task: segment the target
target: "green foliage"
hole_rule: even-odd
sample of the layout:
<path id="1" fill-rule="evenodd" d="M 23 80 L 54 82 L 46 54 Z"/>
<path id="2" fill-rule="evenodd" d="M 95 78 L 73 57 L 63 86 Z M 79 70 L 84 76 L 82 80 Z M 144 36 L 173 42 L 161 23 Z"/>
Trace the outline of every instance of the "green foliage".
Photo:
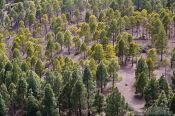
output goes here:
<path id="1" fill-rule="evenodd" d="M 7 116 L 7 106 L 5 105 L 5 101 L 3 99 L 1 93 L 0 96 L 0 115 L 3 116 Z"/>
<path id="2" fill-rule="evenodd" d="M 143 95 L 144 91 L 144 89 L 146 86 L 148 82 L 148 78 L 146 74 L 143 72 L 141 73 L 140 73 L 136 81 L 136 92 L 142 93 L 140 94 Z"/>
<path id="3" fill-rule="evenodd" d="M 54 110 L 55 110 L 56 107 L 55 96 L 52 89 L 50 84 L 46 84 L 44 92 L 44 95 L 42 101 L 42 115 L 44 116 L 48 116 L 52 115 L 55 116 L 56 115 Z"/>
<path id="4" fill-rule="evenodd" d="M 96 112 L 101 113 L 104 109 L 105 102 L 104 97 L 100 92 L 101 91 L 98 91 L 95 96 L 95 99 L 93 105 L 95 108 Z"/>
<path id="5" fill-rule="evenodd" d="M 92 51 L 92 56 L 94 59 L 95 60 L 99 62 L 103 59 L 105 54 L 104 55 L 104 51 L 103 48 L 101 44 L 96 44 L 95 46 L 94 44 L 94 49 Z"/>
<path id="6" fill-rule="evenodd" d="M 107 69 L 104 63 L 102 62 L 98 65 L 96 73 L 96 80 L 97 84 L 100 88 L 101 89 L 101 93 L 103 93 L 103 85 L 104 87 L 108 78 L 108 74 Z"/>
<path id="7" fill-rule="evenodd" d="M 113 90 L 109 96 L 107 97 L 106 102 L 107 106 L 106 104 L 106 114 L 107 116 L 116 115 L 124 115 L 126 111 L 127 107 L 127 103 L 126 105 L 123 95 L 122 97 L 117 88 L 115 89 L 113 89 Z"/>
<path id="8" fill-rule="evenodd" d="M 32 91 L 31 90 L 28 97 L 27 110 L 28 108 L 27 116 L 36 115 L 36 111 L 37 112 L 39 108 L 39 104 L 36 98 L 32 95 Z"/>
<path id="9" fill-rule="evenodd" d="M 70 31 L 66 31 L 64 34 L 64 45 L 68 48 L 68 52 L 70 55 L 70 49 L 72 41 L 71 31 L 70 33 Z"/>
<path id="10" fill-rule="evenodd" d="M 44 67 L 42 61 L 40 59 L 36 62 L 35 69 L 36 74 L 38 74 L 40 78 L 41 78 L 43 70 L 44 70 Z"/>
<path id="11" fill-rule="evenodd" d="M 139 76 L 142 72 L 147 76 L 148 74 L 148 67 L 144 58 L 142 57 L 141 57 L 138 62 L 136 67 L 135 76 L 136 80 L 137 80 Z"/>
<path id="12" fill-rule="evenodd" d="M 171 116 L 172 115 L 170 111 L 169 111 L 163 107 L 158 107 L 154 106 L 156 107 L 151 107 L 147 110 L 145 115 L 147 116 L 151 116 L 155 115 L 160 116 L 166 116 L 164 115 L 168 116 Z"/>
<path id="13" fill-rule="evenodd" d="M 155 41 L 155 45 L 156 49 L 160 52 L 161 56 L 161 62 L 163 59 L 163 54 L 167 48 L 168 42 L 165 31 L 163 27 L 160 27 L 160 30 Z"/>
<path id="14" fill-rule="evenodd" d="M 113 88 L 114 86 L 114 81 L 116 77 L 117 75 L 118 77 L 117 71 L 119 70 L 120 66 L 118 62 L 118 59 L 111 59 L 109 66 L 109 72 L 110 76 L 113 80 Z"/>
<path id="15" fill-rule="evenodd" d="M 156 79 L 152 78 L 148 83 L 149 84 L 145 87 L 144 92 L 144 98 L 146 102 L 146 106 L 150 106 L 154 104 L 156 99 L 158 98 L 159 94 L 159 85 Z"/>
<path id="16" fill-rule="evenodd" d="M 83 80 L 80 80 L 78 79 L 75 84 L 72 91 L 72 97 L 73 109 L 74 109 L 79 111 L 79 115 L 82 115 L 82 110 L 87 108 L 86 107 L 87 101 L 86 103 L 87 99 L 86 101 L 87 97 L 85 96 L 87 96 L 87 92 L 85 87 L 82 81 Z"/>
<path id="17" fill-rule="evenodd" d="M 28 73 L 28 77 L 27 81 L 28 85 L 28 90 L 31 90 L 32 91 L 32 95 L 35 97 L 39 97 L 38 96 L 40 92 L 40 89 L 41 85 L 39 77 L 32 71 L 29 71 Z"/>

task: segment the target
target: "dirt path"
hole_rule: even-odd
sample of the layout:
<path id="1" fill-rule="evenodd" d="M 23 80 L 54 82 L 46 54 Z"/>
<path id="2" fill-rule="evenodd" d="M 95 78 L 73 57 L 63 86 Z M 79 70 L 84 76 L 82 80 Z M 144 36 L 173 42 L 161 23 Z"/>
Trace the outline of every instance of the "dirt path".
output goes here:
<path id="1" fill-rule="evenodd" d="M 118 88 L 121 93 L 125 98 L 125 99 L 128 104 L 130 108 L 137 112 L 142 112 L 142 108 L 143 108 L 145 103 L 143 99 L 140 99 L 136 98 L 135 93 L 135 89 L 134 85 L 135 79 L 135 65 L 132 69 L 132 67 L 128 65 L 129 66 L 121 67 L 121 68 L 118 73 L 120 77 L 121 76 L 122 77 L 122 81 L 118 83 L 116 83 L 117 88 Z"/>

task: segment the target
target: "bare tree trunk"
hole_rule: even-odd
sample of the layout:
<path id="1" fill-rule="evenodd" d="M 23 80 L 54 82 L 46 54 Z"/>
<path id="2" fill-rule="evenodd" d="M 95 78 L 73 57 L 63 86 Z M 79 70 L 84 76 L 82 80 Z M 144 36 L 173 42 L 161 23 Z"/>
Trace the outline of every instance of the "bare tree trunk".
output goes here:
<path id="1" fill-rule="evenodd" d="M 132 66 L 133 68 L 134 60 L 133 55 L 132 57 Z"/>
<path id="2" fill-rule="evenodd" d="M 114 77 L 115 79 L 114 71 L 113 73 L 113 89 L 114 87 Z"/>
<path id="3" fill-rule="evenodd" d="M 163 51 L 161 49 L 161 61 L 163 61 Z"/>

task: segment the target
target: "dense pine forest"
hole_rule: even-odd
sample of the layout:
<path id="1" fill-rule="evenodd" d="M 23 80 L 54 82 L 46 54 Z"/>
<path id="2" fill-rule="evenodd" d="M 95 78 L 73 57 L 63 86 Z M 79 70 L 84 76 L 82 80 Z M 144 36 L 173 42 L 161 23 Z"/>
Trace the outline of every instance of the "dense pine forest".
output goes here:
<path id="1" fill-rule="evenodd" d="M 0 0 L 0 116 L 136 116 L 172 116 L 175 112 L 175 0 Z"/>

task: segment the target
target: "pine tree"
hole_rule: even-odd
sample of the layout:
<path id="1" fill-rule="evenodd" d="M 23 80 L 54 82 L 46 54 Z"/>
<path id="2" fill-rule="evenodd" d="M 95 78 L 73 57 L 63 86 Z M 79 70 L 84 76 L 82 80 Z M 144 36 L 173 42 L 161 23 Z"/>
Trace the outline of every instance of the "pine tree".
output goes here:
<path id="1" fill-rule="evenodd" d="M 10 95 L 5 84 L 1 84 L 0 89 L 0 93 L 2 96 L 3 101 L 4 100 L 6 105 L 9 105 L 10 101 L 9 103 Z"/>
<path id="2" fill-rule="evenodd" d="M 58 32 L 56 35 L 56 40 L 61 46 L 61 51 L 62 51 L 64 40 L 64 34 L 62 32 Z"/>
<path id="3" fill-rule="evenodd" d="M 23 62 L 21 66 L 21 70 L 25 72 L 27 72 L 29 69 L 29 67 L 27 63 L 25 62 Z"/>
<path id="4" fill-rule="evenodd" d="M 161 92 L 156 102 L 156 104 L 158 107 L 162 107 L 167 108 L 168 106 L 168 100 L 164 91 L 161 91 Z"/>
<path id="5" fill-rule="evenodd" d="M 76 104 L 72 101 L 73 97 L 72 99 L 73 88 L 74 88 L 76 83 L 80 78 L 80 73 L 78 69 L 74 69 L 72 73 L 72 74 L 68 71 L 66 71 L 66 76 L 68 77 L 65 77 L 71 80 L 67 82 L 64 87 L 59 97 L 59 100 L 60 104 L 59 104 L 61 108 L 62 109 L 66 109 L 64 108 L 68 109 L 68 115 L 71 115 L 72 113 L 73 106 Z"/>
<path id="6" fill-rule="evenodd" d="M 162 107 L 152 106 L 153 107 L 149 107 L 146 111 L 145 115 L 148 116 L 172 116 L 172 113 L 166 108 Z"/>
<path id="7" fill-rule="evenodd" d="M 112 77 L 113 89 L 114 87 L 114 83 L 115 79 L 118 75 L 117 74 L 118 69 L 119 71 L 120 66 L 118 62 L 118 59 L 114 59 L 116 58 L 112 59 L 111 60 L 109 66 L 109 72 L 111 79 Z"/>
<path id="8" fill-rule="evenodd" d="M 82 81 L 79 79 L 80 80 L 76 80 L 78 81 L 76 82 L 74 87 L 73 88 L 72 95 L 73 109 L 76 109 L 74 110 L 79 112 L 78 113 L 77 115 L 82 116 L 82 110 L 87 108 L 86 107 L 87 101 L 86 103 L 87 99 L 86 101 L 87 96 L 87 92 L 85 87 Z"/>
<path id="9" fill-rule="evenodd" d="M 128 48 L 125 40 L 124 39 L 120 39 L 117 46 L 116 45 L 117 52 L 120 58 L 121 58 L 122 64 L 123 64 L 124 55 L 126 54 Z"/>
<path id="10" fill-rule="evenodd" d="M 62 79 L 61 81 L 62 77 L 60 73 L 56 74 L 53 74 L 57 76 L 54 78 L 54 86 L 52 87 L 55 94 L 55 97 L 58 97 L 60 94 L 62 87 Z"/>
<path id="11" fill-rule="evenodd" d="M 13 58 L 15 58 L 20 59 L 21 58 L 20 54 L 19 49 L 15 48 L 13 52 Z"/>
<path id="12" fill-rule="evenodd" d="M 94 59 L 95 60 L 99 62 L 103 59 L 105 54 L 103 48 L 101 44 L 96 44 L 94 47 L 93 51 L 92 49 L 93 53 L 92 51 L 92 56 Z"/>
<path id="13" fill-rule="evenodd" d="M 87 46 L 85 42 L 84 41 L 80 48 L 80 51 L 84 53 L 84 60 L 86 57 Z"/>
<path id="14" fill-rule="evenodd" d="M 101 113 L 104 109 L 105 104 L 105 100 L 103 94 L 101 94 L 99 90 L 98 90 L 95 96 L 95 98 L 93 104 L 94 107 L 97 113 Z"/>
<path id="15" fill-rule="evenodd" d="M 148 53 L 147 58 L 151 58 L 151 59 L 153 62 L 154 64 L 156 62 L 158 58 L 157 54 L 156 49 L 153 48 L 149 50 Z"/>
<path id="16" fill-rule="evenodd" d="M 113 46 L 111 45 L 113 44 L 108 44 L 106 47 L 105 52 L 107 61 L 108 60 L 116 57 L 115 50 Z"/>
<path id="17" fill-rule="evenodd" d="M 114 46 L 116 38 L 117 35 L 119 31 L 117 25 L 117 21 L 118 20 L 114 19 L 110 22 L 112 23 L 109 25 L 109 30 L 108 30 L 110 34 L 111 32 L 113 46 Z"/>
<path id="18" fill-rule="evenodd" d="M 135 75 L 136 81 L 137 79 L 142 72 L 146 74 L 147 77 L 148 73 L 148 67 L 144 58 L 142 57 L 141 57 L 138 62 L 136 68 Z"/>
<path id="19" fill-rule="evenodd" d="M 167 48 L 168 43 L 168 39 L 167 39 L 165 31 L 163 27 L 160 27 L 160 30 L 155 41 L 155 45 L 156 49 L 160 52 L 161 57 L 161 61 L 163 61 L 163 54 Z"/>
<path id="20" fill-rule="evenodd" d="M 153 74 L 154 69 L 155 67 L 153 62 L 151 58 L 147 58 L 146 60 L 148 68 L 148 73 L 149 71 L 148 75 L 149 73 L 149 80 Z"/>
<path id="21" fill-rule="evenodd" d="M 45 54 L 47 57 L 47 59 L 48 57 L 50 61 L 53 57 L 54 51 L 54 44 L 52 39 L 49 39 L 47 43 Z"/>
<path id="22" fill-rule="evenodd" d="M 68 48 L 68 52 L 70 55 L 70 49 L 72 41 L 71 31 L 70 33 L 70 31 L 66 31 L 64 34 L 64 45 Z"/>
<path id="23" fill-rule="evenodd" d="M 9 111 L 11 115 L 14 115 L 15 113 L 16 104 L 15 106 L 16 102 L 17 95 L 16 91 L 16 87 L 14 83 L 11 83 L 8 88 L 8 89 L 10 96 L 10 106 L 12 107 L 9 107 Z"/>
<path id="24" fill-rule="evenodd" d="M 88 115 L 90 115 L 90 109 L 92 106 L 92 99 L 94 98 L 95 86 L 95 82 L 94 82 L 92 74 L 90 70 L 89 66 L 86 66 L 84 69 L 83 78 L 83 82 L 85 85 L 87 92 L 87 99 L 88 111 Z"/>
<path id="25" fill-rule="evenodd" d="M 69 82 L 71 81 L 72 77 L 71 78 L 72 72 L 69 70 L 64 70 L 63 75 L 63 83 L 64 85 Z"/>
<path id="26" fill-rule="evenodd" d="M 3 99 L 1 93 L 0 95 L 0 116 L 7 116 L 7 106 L 5 105 L 5 101 Z"/>
<path id="27" fill-rule="evenodd" d="M 159 92 L 159 86 L 158 81 L 154 78 L 153 78 L 147 83 L 149 84 L 145 87 L 144 92 L 144 98 L 146 102 L 145 106 L 146 104 L 146 106 L 150 106 L 156 102 L 154 101 L 158 98 Z"/>
<path id="28" fill-rule="evenodd" d="M 24 105 L 25 106 L 26 99 L 27 89 L 27 83 L 25 79 L 22 78 L 18 81 L 17 86 L 17 100 L 19 104 L 19 105 L 22 109 Z"/>
<path id="29" fill-rule="evenodd" d="M 28 96 L 27 107 L 27 116 L 31 116 L 36 115 L 36 113 L 39 109 L 39 104 L 37 100 L 32 94 L 33 94 L 32 91 L 33 90 L 28 91 L 30 92 Z"/>
<path id="30" fill-rule="evenodd" d="M 142 93 L 140 94 L 143 96 L 144 89 L 146 86 L 148 81 L 148 77 L 147 76 L 143 71 L 139 76 L 136 81 L 136 92 Z"/>
<path id="31" fill-rule="evenodd" d="M 37 63 L 36 61 L 35 70 L 36 74 L 38 74 L 40 78 L 41 78 L 44 67 L 42 62 L 41 59 L 38 59 Z"/>
<path id="32" fill-rule="evenodd" d="M 42 101 L 42 115 L 45 116 L 53 116 L 56 114 L 54 114 L 56 106 L 56 103 L 54 94 L 50 84 L 47 84 L 45 87 L 44 91 L 44 95 Z"/>
<path id="33" fill-rule="evenodd" d="M 47 71 L 45 75 L 45 79 L 46 83 L 51 85 L 52 89 L 54 85 L 54 81 L 56 77 L 52 71 Z"/>
<path id="34" fill-rule="evenodd" d="M 164 75 L 163 75 L 159 78 L 158 83 L 159 81 L 159 86 L 160 90 L 164 91 L 167 96 L 169 93 L 170 88 L 168 83 L 167 80 L 166 80 Z"/>
<path id="35" fill-rule="evenodd" d="M 138 51 L 138 44 L 137 44 L 133 42 L 131 42 L 129 48 L 129 54 L 132 58 L 132 67 L 134 63 L 134 57 L 137 55 Z"/>
<path id="36" fill-rule="evenodd" d="M 173 96 L 170 100 L 170 110 L 173 111 L 174 114 L 175 110 L 175 95 L 173 95 Z"/>
<path id="37" fill-rule="evenodd" d="M 38 95 L 40 92 L 40 88 L 41 86 L 39 77 L 32 71 L 29 71 L 27 76 L 28 76 L 27 80 L 28 86 L 28 90 L 31 90 L 32 91 L 32 95 L 35 97 L 38 97 Z"/>
<path id="38" fill-rule="evenodd" d="M 17 84 L 17 83 L 19 79 L 19 77 L 21 73 L 21 68 L 20 68 L 18 63 L 15 61 L 13 63 L 12 75 L 12 79 L 11 77 L 13 83 L 16 84 Z"/>
<path id="39" fill-rule="evenodd" d="M 96 75 L 96 80 L 97 84 L 100 88 L 101 89 L 101 93 L 103 93 L 103 86 L 105 86 L 107 78 L 108 78 L 108 73 L 105 65 L 102 61 L 98 66 L 97 68 Z"/>
<path id="40" fill-rule="evenodd" d="M 127 103 L 126 105 L 123 95 L 122 97 L 118 90 L 116 87 L 114 90 L 113 88 L 113 90 L 107 98 L 106 101 L 107 106 L 106 107 L 106 116 L 113 116 L 124 115 L 127 109 Z"/>

